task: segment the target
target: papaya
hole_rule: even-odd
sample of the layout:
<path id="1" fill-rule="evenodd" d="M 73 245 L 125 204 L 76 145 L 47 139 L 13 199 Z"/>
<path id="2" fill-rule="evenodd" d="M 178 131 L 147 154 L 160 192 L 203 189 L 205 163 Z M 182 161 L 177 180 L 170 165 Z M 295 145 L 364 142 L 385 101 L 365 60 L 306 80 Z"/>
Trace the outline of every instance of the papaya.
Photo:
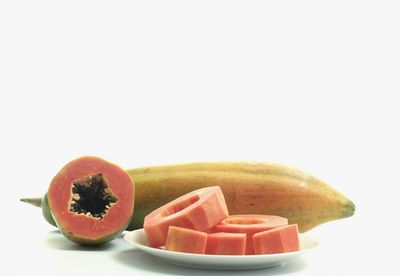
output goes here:
<path id="1" fill-rule="evenodd" d="M 272 163 L 238 162 L 211 162 L 207 163 L 195 163 L 161 166 L 145 167 L 127 170 L 135 184 L 135 213 L 126 230 L 142 229 L 145 216 L 161 206 L 191 191 L 210 186 L 219 186 L 223 192 L 227 206 L 231 215 L 244 214 L 277 215 L 288 219 L 289 224 L 297 224 L 300 232 L 305 232 L 323 223 L 352 216 L 355 211 L 355 204 L 334 188 L 321 180 L 303 171 L 284 165 Z M 45 208 L 47 204 L 40 205 L 41 200 L 37 199 L 34 204 Z M 51 218 L 46 217 L 51 223 Z"/>
<path id="2" fill-rule="evenodd" d="M 143 226 L 149 245 L 153 247 L 159 247 L 165 245 L 168 232 L 171 226 L 176 226 L 201 231 L 208 231 L 229 215 L 225 200 L 221 188 L 216 186 L 195 190 L 176 199 L 164 205 L 153 211 L 145 217 Z"/>
<path id="3" fill-rule="evenodd" d="M 262 254 L 275 254 L 291 252 L 298 251 L 300 250 L 300 242 L 298 232 L 298 226 L 295 224 L 291 224 L 260 232 L 254 234 L 252 239 L 253 243 L 254 253 L 255 255 Z"/>
<path id="4" fill-rule="evenodd" d="M 83 245 L 101 245 L 113 239 L 123 232 L 129 224 L 134 210 L 135 188 L 134 184 L 130 176 L 122 169 L 114 164 L 99 158 L 90 156 L 85 156 L 72 161 L 65 165 L 52 180 L 46 195 L 41 203 L 42 210 L 46 220 L 52 223 L 54 222 L 64 236 L 70 240 Z"/>
<path id="5" fill-rule="evenodd" d="M 165 247 L 166 250 L 171 251 L 187 253 L 205 254 L 207 241 L 207 233 L 191 229 L 173 226 L 170 226 L 168 230 L 166 242 Z"/>
<path id="6" fill-rule="evenodd" d="M 206 254 L 217 255 L 245 255 L 246 251 L 246 243 L 247 237 L 245 233 L 230 233 L 220 232 L 218 233 L 209 233 L 207 237 Z"/>
<path id="7" fill-rule="evenodd" d="M 311 175 L 298 169 L 284 165 L 272 163 L 238 162 L 211 162 L 209 163 L 197 163 L 163 166 L 146 167 L 128 170 L 136 185 L 135 215 L 127 230 L 143 228 L 143 219 L 150 212 L 182 195 L 207 186 L 219 186 L 223 192 L 230 215 L 243 214 L 277 215 L 288 219 L 289 224 L 298 224 L 299 232 L 305 232 L 323 223 L 352 216 L 355 211 L 355 204 L 331 186 Z"/>
<path id="8" fill-rule="evenodd" d="M 214 227 L 213 226 L 212 232 L 238 233 L 242 233 L 246 234 L 246 255 L 254 255 L 253 240 L 254 234 L 260 232 L 283 226 L 288 225 L 288 219 L 279 216 L 269 215 L 265 215 L 249 214 L 247 215 L 233 215 L 228 217 L 221 221 Z"/>

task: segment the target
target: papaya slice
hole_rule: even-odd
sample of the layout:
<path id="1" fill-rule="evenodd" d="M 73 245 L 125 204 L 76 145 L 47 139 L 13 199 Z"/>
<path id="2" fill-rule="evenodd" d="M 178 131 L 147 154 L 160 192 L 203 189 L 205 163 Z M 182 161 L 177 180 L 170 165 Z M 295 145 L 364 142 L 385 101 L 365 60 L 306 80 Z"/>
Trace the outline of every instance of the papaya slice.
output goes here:
<path id="1" fill-rule="evenodd" d="M 190 229 L 180 227 L 170 226 L 168 232 L 167 239 L 165 247 L 166 250 L 179 252 L 190 253 L 204 254 L 206 249 L 207 239 L 207 233 Z"/>
<path id="2" fill-rule="evenodd" d="M 144 220 L 144 229 L 148 242 L 151 247 L 159 247 L 165 245 L 167 237 L 168 229 L 171 226 L 175 226 L 187 228 L 195 230 L 207 232 L 218 223 L 229 215 L 223 194 L 219 186 L 213 186 L 196 190 L 182 196 L 164 205 L 147 215 Z"/>
<path id="3" fill-rule="evenodd" d="M 232 215 L 228 217 L 223 220 L 210 231 L 215 232 L 241 233 L 245 233 L 247 235 L 246 246 L 246 255 L 254 255 L 253 242 L 252 238 L 254 234 L 263 231 L 272 229 L 278 227 L 288 225 L 288 219 L 278 216 L 268 215 L 264 215 L 250 214 L 248 215 Z"/>
<path id="4" fill-rule="evenodd" d="M 113 239 L 125 230 L 129 223 L 133 214 L 134 208 L 135 188 L 131 178 L 123 169 L 114 164 L 97 157 L 85 156 L 72 161 L 64 166 L 53 179 L 48 190 L 47 197 L 48 205 L 55 222 L 62 233 L 70 240 L 80 244 L 91 245 L 100 245 Z"/>
<path id="5" fill-rule="evenodd" d="M 207 239 L 206 254 L 225 255 L 245 255 L 246 249 L 246 233 L 225 233 L 221 232 L 219 233 L 209 233 Z"/>
<path id="6" fill-rule="evenodd" d="M 299 233 L 297 224 L 290 224 L 292 225 L 284 226 L 265 231 L 254 234 L 253 238 L 254 254 L 274 254 L 298 251 L 300 250 Z"/>

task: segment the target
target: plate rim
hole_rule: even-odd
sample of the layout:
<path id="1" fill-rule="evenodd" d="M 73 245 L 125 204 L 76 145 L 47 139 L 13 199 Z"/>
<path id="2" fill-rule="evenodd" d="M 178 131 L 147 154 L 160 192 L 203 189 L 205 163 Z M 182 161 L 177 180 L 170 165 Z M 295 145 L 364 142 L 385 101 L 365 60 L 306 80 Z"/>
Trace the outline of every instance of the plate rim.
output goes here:
<path id="1" fill-rule="evenodd" d="M 149 251 L 159 254 L 167 255 L 172 256 L 178 256 L 192 258 L 208 258 L 212 257 L 216 259 L 227 259 L 225 258 L 234 259 L 238 259 L 242 260 L 246 259 L 253 260 L 260 258 L 262 259 L 271 258 L 280 258 L 280 257 L 285 259 L 308 252 L 319 246 L 319 242 L 317 239 L 313 238 L 308 235 L 301 233 L 299 234 L 301 241 L 305 239 L 310 241 L 314 244 L 308 248 L 304 248 L 298 251 L 288 252 L 284 253 L 268 254 L 246 255 L 220 255 L 208 254 L 190 253 L 171 251 L 159 248 L 154 248 L 143 244 L 128 238 L 132 236 L 139 235 L 138 233 L 144 234 L 144 229 L 140 228 L 132 231 L 126 231 L 123 237 L 125 241 L 131 245 L 136 247 L 144 251 L 144 252 Z"/>

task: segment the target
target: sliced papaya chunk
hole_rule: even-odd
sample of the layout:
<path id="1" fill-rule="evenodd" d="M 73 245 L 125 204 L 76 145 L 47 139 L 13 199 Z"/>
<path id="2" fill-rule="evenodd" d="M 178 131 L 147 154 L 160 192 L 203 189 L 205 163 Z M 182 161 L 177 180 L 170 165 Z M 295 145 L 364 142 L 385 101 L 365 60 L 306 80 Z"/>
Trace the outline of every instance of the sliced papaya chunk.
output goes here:
<path id="1" fill-rule="evenodd" d="M 180 227 L 170 226 L 168 232 L 167 239 L 165 247 L 166 250 L 179 252 L 190 253 L 204 254 L 206 249 L 207 239 L 207 233 L 190 229 Z"/>
<path id="2" fill-rule="evenodd" d="M 245 233 L 247 235 L 246 248 L 246 255 L 250 255 L 254 254 L 253 245 L 252 239 L 254 234 L 263 231 L 286 225 L 288 224 L 288 219 L 279 216 L 267 215 L 262 215 L 252 214 L 250 215 L 232 215 L 228 217 L 223 220 L 210 231 L 215 232 L 241 233 Z"/>
<path id="3" fill-rule="evenodd" d="M 254 234 L 253 238 L 254 254 L 273 254 L 289 252 L 298 251 L 300 250 L 299 235 L 298 228 L 297 224 L 290 224 L 292 225 L 284 226 L 265 231 Z"/>
<path id="4" fill-rule="evenodd" d="M 220 187 L 216 186 L 211 186 L 193 191 L 174 200 L 166 204 L 155 210 L 146 216 L 144 222 L 144 229 L 148 242 L 151 247 L 159 247 L 165 245 L 167 237 L 168 230 L 170 226 L 175 226 L 187 228 L 200 231 L 208 231 L 222 220 L 228 216 L 228 210 Z"/>
<path id="5" fill-rule="evenodd" d="M 225 233 L 221 232 L 219 233 L 212 233 L 208 234 L 207 241 L 206 254 L 227 255 L 244 255 L 246 248 L 246 234 L 242 233 Z"/>

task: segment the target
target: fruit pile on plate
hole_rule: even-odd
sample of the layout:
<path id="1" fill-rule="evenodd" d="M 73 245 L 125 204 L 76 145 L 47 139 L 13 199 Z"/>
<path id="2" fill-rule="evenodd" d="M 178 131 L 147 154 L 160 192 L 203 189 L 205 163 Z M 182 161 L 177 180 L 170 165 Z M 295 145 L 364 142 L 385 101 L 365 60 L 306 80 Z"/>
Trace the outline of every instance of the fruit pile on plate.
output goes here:
<path id="1" fill-rule="evenodd" d="M 179 252 L 203 254 L 234 255 L 275 254 L 296 251 L 300 250 L 298 224 L 289 224 L 287 219 L 279 216 L 250 214 L 236 215 L 230 215 L 221 189 L 217 185 L 196 190 L 180 197 L 155 210 L 146 216 L 144 222 L 144 229 L 149 246 Z"/>

